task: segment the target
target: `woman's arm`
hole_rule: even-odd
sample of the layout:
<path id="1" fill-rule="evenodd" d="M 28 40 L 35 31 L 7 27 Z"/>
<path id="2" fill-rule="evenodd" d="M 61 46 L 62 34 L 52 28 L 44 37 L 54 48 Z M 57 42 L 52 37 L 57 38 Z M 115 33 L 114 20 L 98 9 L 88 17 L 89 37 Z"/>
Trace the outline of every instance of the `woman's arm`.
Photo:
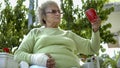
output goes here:
<path id="1" fill-rule="evenodd" d="M 21 61 L 25 61 L 29 63 L 30 63 L 30 59 L 34 45 L 35 44 L 34 33 L 35 32 L 34 29 L 30 31 L 26 37 L 25 36 L 21 43 L 19 47 L 14 54 L 14 59 L 20 62 Z"/>
<path id="2" fill-rule="evenodd" d="M 91 39 L 86 39 L 79 36 L 73 33 L 72 32 L 72 37 L 74 40 L 76 44 L 77 51 L 80 53 L 87 55 L 91 55 L 95 53 L 98 53 L 99 52 L 100 44 L 100 38 L 99 29 L 101 21 L 99 17 L 96 21 L 97 22 L 94 22 L 90 25 L 92 25 L 93 32 L 92 30 L 92 35 Z"/>

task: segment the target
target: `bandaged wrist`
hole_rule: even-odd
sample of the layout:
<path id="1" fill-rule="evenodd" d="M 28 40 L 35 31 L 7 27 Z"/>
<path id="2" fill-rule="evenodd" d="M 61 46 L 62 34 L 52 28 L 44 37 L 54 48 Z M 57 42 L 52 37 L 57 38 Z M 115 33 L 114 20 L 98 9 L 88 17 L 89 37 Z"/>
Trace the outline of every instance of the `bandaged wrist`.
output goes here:
<path id="1" fill-rule="evenodd" d="M 47 61 L 49 57 L 46 55 L 44 54 L 46 53 L 38 53 L 40 54 L 35 54 L 31 55 L 31 63 L 34 64 L 42 66 L 46 66 Z"/>

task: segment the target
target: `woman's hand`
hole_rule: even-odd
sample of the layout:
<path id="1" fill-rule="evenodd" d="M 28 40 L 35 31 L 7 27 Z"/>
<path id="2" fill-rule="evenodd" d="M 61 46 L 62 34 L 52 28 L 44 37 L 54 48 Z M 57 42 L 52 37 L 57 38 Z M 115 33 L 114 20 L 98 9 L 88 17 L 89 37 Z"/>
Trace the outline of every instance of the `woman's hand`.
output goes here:
<path id="1" fill-rule="evenodd" d="M 101 19 L 99 17 L 96 21 L 91 23 L 92 24 L 92 28 L 94 32 L 97 32 L 98 31 L 101 24 Z"/>
<path id="2" fill-rule="evenodd" d="M 50 54 L 46 54 L 49 58 L 47 61 L 46 67 L 49 68 L 55 68 L 55 61 Z"/>

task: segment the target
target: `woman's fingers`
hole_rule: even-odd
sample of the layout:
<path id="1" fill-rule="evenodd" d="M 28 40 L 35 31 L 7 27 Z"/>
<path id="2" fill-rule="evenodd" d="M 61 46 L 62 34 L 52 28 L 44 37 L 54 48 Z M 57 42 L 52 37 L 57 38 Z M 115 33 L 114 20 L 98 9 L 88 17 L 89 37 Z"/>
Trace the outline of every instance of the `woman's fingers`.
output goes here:
<path id="1" fill-rule="evenodd" d="M 50 58 L 52 58 L 52 56 L 48 53 L 45 54 Z"/>
<path id="2" fill-rule="evenodd" d="M 55 60 L 53 58 L 49 58 L 47 62 L 47 67 L 50 68 L 54 68 L 55 66 Z"/>
<path id="3" fill-rule="evenodd" d="M 99 28 L 101 24 L 101 19 L 99 18 L 93 23 L 92 24 L 92 28 L 94 31 L 95 33 L 98 29 L 99 31 Z"/>
<path id="4" fill-rule="evenodd" d="M 51 59 L 48 59 L 47 65 L 48 67 L 52 67 L 53 68 L 55 66 L 55 62 L 54 59 L 50 58 Z"/>
<path id="5" fill-rule="evenodd" d="M 46 53 L 46 54 L 49 58 L 47 61 L 47 65 L 46 63 L 47 68 L 55 68 L 55 61 L 50 54 Z"/>

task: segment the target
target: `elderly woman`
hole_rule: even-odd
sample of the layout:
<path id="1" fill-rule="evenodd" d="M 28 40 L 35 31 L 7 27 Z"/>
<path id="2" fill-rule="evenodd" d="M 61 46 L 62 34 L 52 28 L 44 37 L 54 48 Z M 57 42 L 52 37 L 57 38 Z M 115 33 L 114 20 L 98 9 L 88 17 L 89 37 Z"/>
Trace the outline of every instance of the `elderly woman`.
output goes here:
<path id="1" fill-rule="evenodd" d="M 30 64 L 30 68 L 65 68 L 80 68 L 79 59 L 77 56 L 78 53 L 80 53 L 88 55 L 94 54 L 98 52 L 99 50 L 100 44 L 99 29 L 98 31 L 100 24 L 100 19 L 99 19 L 95 22 L 92 25 L 93 29 L 92 36 L 91 40 L 87 39 L 85 39 L 79 36 L 71 31 L 65 30 L 67 31 L 60 29 L 60 27 L 59 26 L 61 18 L 61 13 L 59 8 L 57 4 L 53 1 L 48 1 L 44 3 L 39 7 L 38 11 L 39 15 L 38 13 L 39 20 L 40 22 L 43 26 L 39 28 L 35 28 L 31 30 L 28 34 L 23 40 L 18 49 L 15 53 L 15 60 L 19 61 L 25 61 Z"/>

